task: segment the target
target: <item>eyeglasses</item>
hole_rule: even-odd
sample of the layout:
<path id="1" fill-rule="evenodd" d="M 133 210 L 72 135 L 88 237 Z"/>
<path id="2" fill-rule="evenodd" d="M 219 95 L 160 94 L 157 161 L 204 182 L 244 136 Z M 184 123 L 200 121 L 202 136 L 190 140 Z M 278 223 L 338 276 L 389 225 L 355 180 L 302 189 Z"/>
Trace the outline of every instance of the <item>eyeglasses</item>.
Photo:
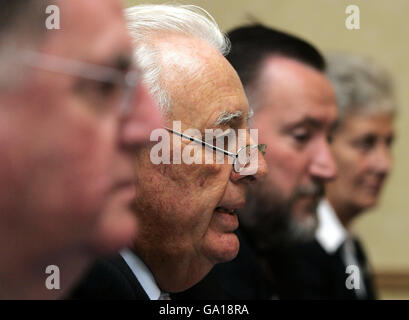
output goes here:
<path id="1" fill-rule="evenodd" d="M 257 152 L 259 152 L 263 155 L 265 154 L 266 144 L 251 145 L 247 145 L 242 147 L 238 150 L 236 154 L 208 143 L 204 141 L 182 133 L 169 128 L 167 127 L 163 127 L 168 131 L 179 136 L 198 143 L 213 150 L 221 152 L 224 154 L 233 158 L 233 168 L 236 173 L 240 173 L 245 168 L 249 165 L 249 163 L 255 159 L 257 155 Z"/>
<path id="2" fill-rule="evenodd" d="M 135 70 L 131 70 L 127 72 L 122 71 L 118 69 L 92 64 L 70 59 L 41 53 L 33 51 L 24 51 L 21 56 L 20 62 L 24 65 L 52 72 L 74 76 L 89 80 L 93 80 L 105 83 L 116 84 L 120 86 L 123 90 L 120 103 L 118 106 L 119 115 L 125 115 L 129 113 L 132 107 L 132 101 L 135 90 L 140 83 L 141 76 L 139 71 Z"/>

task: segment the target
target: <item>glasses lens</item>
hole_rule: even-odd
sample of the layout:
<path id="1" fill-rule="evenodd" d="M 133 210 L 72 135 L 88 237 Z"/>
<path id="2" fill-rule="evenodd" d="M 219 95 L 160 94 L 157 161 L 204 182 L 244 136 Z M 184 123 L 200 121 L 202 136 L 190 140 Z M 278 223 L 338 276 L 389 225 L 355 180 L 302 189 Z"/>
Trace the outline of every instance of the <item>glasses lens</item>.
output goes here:
<path id="1" fill-rule="evenodd" d="M 247 146 L 240 149 L 239 149 L 236 160 L 234 164 L 234 170 L 237 172 L 242 172 L 243 169 L 248 169 L 251 167 L 258 166 L 258 152 L 262 153 L 263 156 L 265 153 L 266 146 L 265 144 L 261 144 L 259 145 L 247 145 Z"/>
<path id="2" fill-rule="evenodd" d="M 139 84 L 140 76 L 139 72 L 137 71 L 130 71 L 125 75 L 122 88 L 122 99 L 121 103 L 119 107 L 119 111 L 120 115 L 125 115 L 129 113 L 132 106 L 132 103 L 135 97 L 136 91 Z"/>
<path id="3" fill-rule="evenodd" d="M 139 83 L 140 78 L 140 74 L 138 71 L 134 70 L 133 71 L 129 71 L 125 76 L 124 82 L 127 87 L 137 87 Z"/>
<path id="4" fill-rule="evenodd" d="M 237 157 L 235 165 L 235 169 L 238 173 L 239 172 L 247 166 L 250 162 L 252 158 L 254 153 L 252 150 L 256 150 L 258 149 L 253 147 L 255 146 L 246 145 L 248 146 L 243 147 L 238 150 Z"/>
<path id="5" fill-rule="evenodd" d="M 122 99 L 119 106 L 119 114 L 121 115 L 125 115 L 129 113 L 130 111 L 135 92 L 134 91 L 135 89 L 131 87 L 125 87 L 123 88 L 122 89 Z"/>

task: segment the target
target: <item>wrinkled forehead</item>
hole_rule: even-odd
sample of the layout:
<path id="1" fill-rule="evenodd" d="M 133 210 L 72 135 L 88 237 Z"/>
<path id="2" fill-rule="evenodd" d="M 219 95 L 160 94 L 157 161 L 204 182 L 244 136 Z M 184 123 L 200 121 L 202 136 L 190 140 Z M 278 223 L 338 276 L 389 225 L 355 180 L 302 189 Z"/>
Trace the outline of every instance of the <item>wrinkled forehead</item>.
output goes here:
<path id="1" fill-rule="evenodd" d="M 241 126 L 240 121 L 248 116 L 248 103 L 241 83 L 235 71 L 226 59 L 214 48 L 201 39 L 186 38 L 181 39 L 175 38 L 171 41 L 164 43 L 160 46 L 162 71 L 163 80 L 171 96 L 172 104 L 172 120 L 180 120 L 186 124 L 200 129 L 216 127 L 217 120 L 227 114 L 236 115 L 232 117 L 236 126 Z"/>
<path id="2" fill-rule="evenodd" d="M 54 3 L 60 8 L 60 30 L 47 30 L 47 40 L 45 50 L 53 54 L 91 62 L 104 64 L 109 59 L 117 55 L 132 55 L 132 48 L 129 36 L 126 29 L 125 19 L 123 13 L 122 4 L 120 0 L 106 0 L 102 1 L 92 0 L 61 0 Z"/>

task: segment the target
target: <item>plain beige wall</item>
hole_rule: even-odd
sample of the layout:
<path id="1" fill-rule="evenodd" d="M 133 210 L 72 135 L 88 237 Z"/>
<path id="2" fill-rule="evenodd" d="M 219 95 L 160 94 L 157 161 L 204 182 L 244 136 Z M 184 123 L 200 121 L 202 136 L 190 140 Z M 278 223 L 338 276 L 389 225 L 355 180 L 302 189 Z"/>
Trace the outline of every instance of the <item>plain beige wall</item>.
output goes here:
<path id="1" fill-rule="evenodd" d="M 396 82 L 397 99 L 399 106 L 399 115 L 396 124 L 398 138 L 394 147 L 394 169 L 387 183 L 378 207 L 374 210 L 368 212 L 355 223 L 354 229 L 360 234 L 376 271 L 389 270 L 409 271 L 409 149 L 408 145 L 409 125 L 409 112 L 408 108 L 409 94 L 408 86 L 409 64 L 409 0 L 347 0 L 281 0 L 263 1 L 229 0 L 225 1 L 209 0 L 193 1 L 178 1 L 181 3 L 198 5 L 209 11 L 224 31 L 249 21 L 248 16 L 252 16 L 264 23 L 296 34 L 310 41 L 322 50 L 341 50 L 372 57 L 391 72 Z M 348 4 L 358 5 L 360 12 L 360 30 L 347 30 L 345 26 L 345 10 Z M 127 0 L 127 4 L 139 4 L 148 2 Z M 148 3 L 163 3 L 163 1 L 151 1 Z"/>

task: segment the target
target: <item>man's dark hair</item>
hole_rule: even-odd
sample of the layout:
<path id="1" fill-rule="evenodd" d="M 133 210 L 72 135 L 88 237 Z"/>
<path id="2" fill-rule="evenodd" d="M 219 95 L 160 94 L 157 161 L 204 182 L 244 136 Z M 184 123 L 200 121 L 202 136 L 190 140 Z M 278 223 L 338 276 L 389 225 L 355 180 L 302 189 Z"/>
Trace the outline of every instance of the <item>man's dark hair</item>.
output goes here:
<path id="1" fill-rule="evenodd" d="M 255 24 L 236 28 L 227 33 L 231 43 L 231 50 L 227 57 L 226 57 L 238 73 L 244 87 L 251 83 L 255 79 L 262 64 L 268 56 L 279 56 L 291 58 L 307 65 L 321 72 L 325 71 L 325 61 L 323 57 L 316 48 L 307 42 L 297 37 L 287 33 L 263 26 L 262 24 Z"/>

